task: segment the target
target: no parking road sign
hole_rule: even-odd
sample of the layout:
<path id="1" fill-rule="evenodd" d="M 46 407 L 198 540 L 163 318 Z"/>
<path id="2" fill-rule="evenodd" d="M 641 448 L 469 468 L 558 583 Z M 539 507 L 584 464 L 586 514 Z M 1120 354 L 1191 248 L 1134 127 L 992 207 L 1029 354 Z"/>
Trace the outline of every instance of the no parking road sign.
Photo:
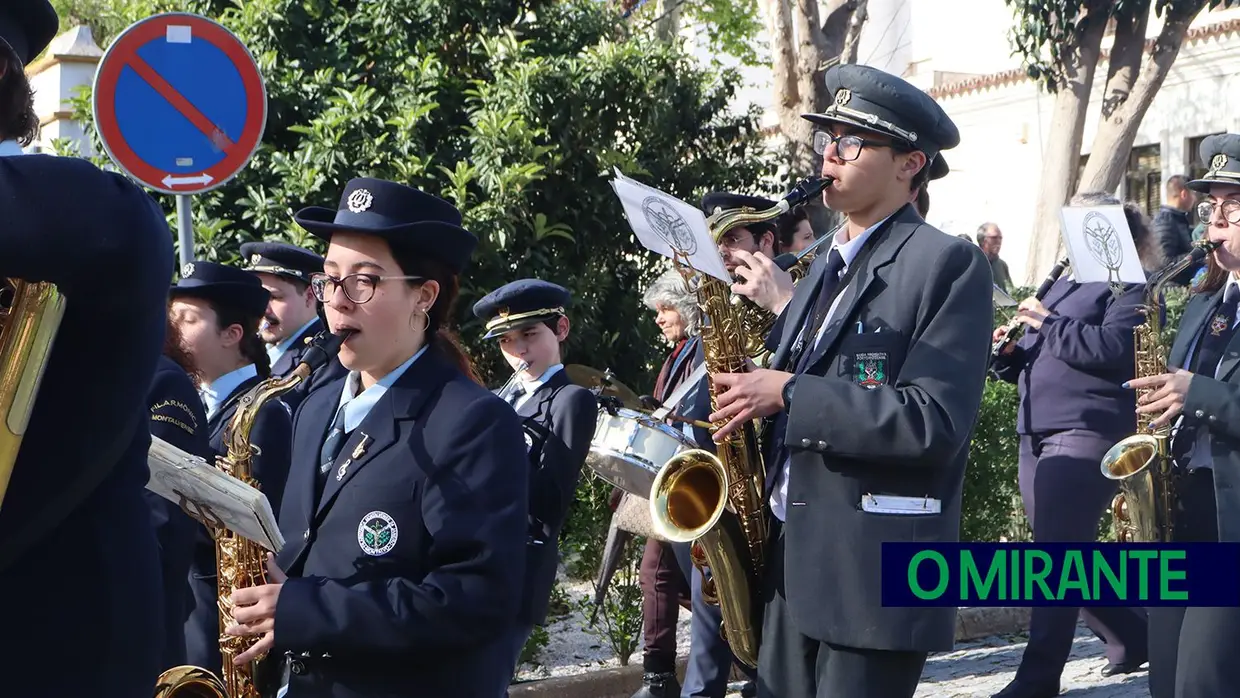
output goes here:
<path id="1" fill-rule="evenodd" d="M 124 171 L 151 189 L 168 194 L 188 195 L 205 192 L 222 185 L 244 168 L 262 139 L 267 109 L 265 86 L 253 57 L 236 36 L 214 21 L 193 14 L 171 13 L 152 16 L 130 26 L 113 42 L 99 63 L 93 90 L 93 108 L 97 128 L 109 157 Z"/>

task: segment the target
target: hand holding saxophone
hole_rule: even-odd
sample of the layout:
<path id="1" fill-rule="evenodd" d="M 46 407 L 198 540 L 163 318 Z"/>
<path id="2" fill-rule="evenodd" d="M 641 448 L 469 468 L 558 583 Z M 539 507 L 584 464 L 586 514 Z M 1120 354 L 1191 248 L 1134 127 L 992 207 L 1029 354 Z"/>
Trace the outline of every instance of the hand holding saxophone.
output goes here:
<path id="1" fill-rule="evenodd" d="M 1183 410 L 1187 394 L 1194 374 L 1181 368 L 1171 373 L 1136 378 L 1125 383 L 1123 387 L 1143 391 L 1138 394 L 1136 413 L 1143 415 L 1158 414 L 1151 423 L 1151 427 L 1156 429 L 1168 425 L 1180 415 Z"/>
<path id="2" fill-rule="evenodd" d="M 269 583 L 258 586 L 236 589 L 230 598 L 234 605 L 233 614 L 236 624 L 225 629 L 225 634 L 239 637 L 261 635 L 262 637 L 247 650 L 234 658 L 234 664 L 240 666 L 259 658 L 272 649 L 274 642 L 274 618 L 282 585 L 288 576 L 275 564 L 274 556 L 268 553 L 266 565 Z"/>
<path id="3" fill-rule="evenodd" d="M 761 253 L 752 253 L 742 250 L 734 250 L 731 254 L 738 265 L 732 272 L 741 280 L 732 285 L 731 289 L 733 293 L 747 297 L 760 307 L 774 314 L 778 315 L 792 298 L 794 287 L 792 275 L 778 266 L 773 260 Z"/>
<path id="4" fill-rule="evenodd" d="M 709 420 L 716 423 L 723 420 L 729 421 L 715 432 L 711 438 L 717 443 L 721 442 L 752 419 L 771 416 L 784 409 L 783 388 L 793 374 L 787 372 L 756 368 L 752 361 L 746 361 L 747 371 L 743 373 L 725 374 L 715 374 L 711 376 L 716 393 L 716 411 L 710 415 Z"/>

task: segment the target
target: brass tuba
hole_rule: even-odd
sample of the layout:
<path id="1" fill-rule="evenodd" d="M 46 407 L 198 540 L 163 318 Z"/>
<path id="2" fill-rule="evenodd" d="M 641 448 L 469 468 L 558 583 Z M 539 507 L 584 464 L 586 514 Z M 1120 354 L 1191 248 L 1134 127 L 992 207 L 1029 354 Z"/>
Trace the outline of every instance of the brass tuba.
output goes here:
<path id="1" fill-rule="evenodd" d="M 64 314 L 65 298 L 54 284 L 43 282 L 33 283 L 14 278 L 0 278 L 0 505 L 4 498 L 59 326 Z"/>
<path id="2" fill-rule="evenodd" d="M 1136 433 L 1113 446 L 1104 456 L 1101 463 L 1102 475 L 1118 482 L 1119 490 L 1112 503 L 1113 524 L 1118 542 L 1168 542 L 1172 540 L 1179 471 L 1170 454 L 1171 425 L 1153 429 L 1140 416 Z M 1142 310 L 1146 320 L 1134 329 L 1136 378 L 1166 374 L 1168 350 L 1162 338 L 1160 307 L 1161 292 L 1167 281 L 1185 269 L 1199 262 L 1221 244 L 1202 239 L 1194 243 L 1192 251 L 1154 273 L 1146 284 Z M 1149 393 L 1152 389 L 1140 389 L 1137 399 Z"/>
<path id="3" fill-rule="evenodd" d="M 223 663 L 222 672 L 218 677 L 205 669 L 192 666 L 179 666 L 166 670 L 157 681 L 154 698 L 260 698 L 260 691 L 256 683 L 256 670 L 260 659 L 240 667 L 233 665 L 233 659 L 251 647 L 257 639 L 224 635 L 221 630 L 233 624 L 231 596 L 236 589 L 266 584 L 266 551 L 258 544 L 240 536 L 222 526 L 208 524 L 216 543 L 218 603 L 221 634 L 220 647 Z M 343 342 L 351 332 L 321 335 L 311 343 L 299 365 L 283 377 L 271 377 L 258 384 L 242 397 L 224 435 L 228 447 L 225 455 L 217 459 L 216 466 L 229 475 L 255 488 L 260 485 L 252 476 L 252 458 L 256 451 L 250 442 L 250 435 L 260 410 L 264 405 L 308 380 L 313 372 L 330 361 L 338 352 Z"/>
<path id="4" fill-rule="evenodd" d="M 695 542 L 693 557 L 695 566 L 709 565 L 713 577 L 701 586 L 708 602 L 720 605 L 724 633 L 737 659 L 751 667 L 757 667 L 758 637 L 753 611 L 765 562 L 768 529 L 763 509 L 765 470 L 752 421 L 717 446 L 718 455 L 702 449 L 685 450 L 670 459 L 655 477 L 649 498 L 652 523 L 659 535 L 672 542 Z M 705 317 L 701 334 L 708 375 L 743 372 L 753 341 L 742 307 L 731 303 L 728 283 L 697 273 L 695 293 Z M 773 219 L 825 189 L 834 180 L 811 178 L 803 181 L 775 206 L 759 212 L 749 208 L 714 211 L 706 221 L 715 241 L 732 228 Z M 717 407 L 712 384 L 712 409 Z M 692 274 L 682 268 L 688 279 Z"/>

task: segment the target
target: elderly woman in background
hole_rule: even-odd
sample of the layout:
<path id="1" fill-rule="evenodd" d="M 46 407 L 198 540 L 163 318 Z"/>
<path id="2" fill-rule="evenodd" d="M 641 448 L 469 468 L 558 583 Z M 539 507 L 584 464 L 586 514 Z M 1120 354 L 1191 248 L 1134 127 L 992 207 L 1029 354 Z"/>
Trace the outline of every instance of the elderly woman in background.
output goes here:
<path id="1" fill-rule="evenodd" d="M 1025 510 L 1036 542 L 1086 542 L 1096 540 L 1099 522 L 1116 492 L 1116 483 L 1102 475 L 1099 465 L 1108 448 L 1135 431 L 1135 395 L 1121 386 L 1134 376 L 1134 328 L 1141 323 L 1142 284 L 1128 284 L 1117 298 L 1107 283 L 1078 283 L 1066 274 L 1058 279 L 1041 301 L 1031 297 L 1021 302 L 1014 322 L 1027 326 L 1024 337 L 997 356 L 994 367 L 997 378 L 1018 384 L 1020 395 L 1017 431 L 1020 436 L 1019 483 Z M 1078 608 L 1036 607 L 1032 612 L 1029 641 L 1014 681 L 993 698 L 1051 698 L 1059 693 L 1061 675 L 1074 638 Z M 1088 626 L 1107 644 L 1108 664 L 1101 670 L 1105 676 L 1136 671 L 1147 659 L 1146 618 L 1142 609 L 1121 607 L 1080 608 Z M 1123 209 L 1144 269 L 1153 270 L 1163 265 L 1158 245 L 1138 207 L 1128 202 Z M 1072 206 L 1120 205 L 1120 201 L 1106 194 L 1085 194 L 1073 199 Z M 1007 332 L 1005 326 L 995 331 L 996 342 Z"/>

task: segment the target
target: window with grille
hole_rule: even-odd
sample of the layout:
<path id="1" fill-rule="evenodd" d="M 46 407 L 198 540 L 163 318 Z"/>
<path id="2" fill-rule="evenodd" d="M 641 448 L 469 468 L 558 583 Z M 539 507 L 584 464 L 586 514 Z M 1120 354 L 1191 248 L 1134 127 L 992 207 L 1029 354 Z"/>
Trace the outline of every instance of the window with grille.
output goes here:
<path id="1" fill-rule="evenodd" d="M 1161 204 L 1162 189 L 1161 182 L 1161 158 L 1159 145 L 1154 144 L 1133 148 L 1130 153 L 1127 171 L 1125 176 L 1124 199 L 1135 203 L 1149 216 L 1156 214 Z"/>

